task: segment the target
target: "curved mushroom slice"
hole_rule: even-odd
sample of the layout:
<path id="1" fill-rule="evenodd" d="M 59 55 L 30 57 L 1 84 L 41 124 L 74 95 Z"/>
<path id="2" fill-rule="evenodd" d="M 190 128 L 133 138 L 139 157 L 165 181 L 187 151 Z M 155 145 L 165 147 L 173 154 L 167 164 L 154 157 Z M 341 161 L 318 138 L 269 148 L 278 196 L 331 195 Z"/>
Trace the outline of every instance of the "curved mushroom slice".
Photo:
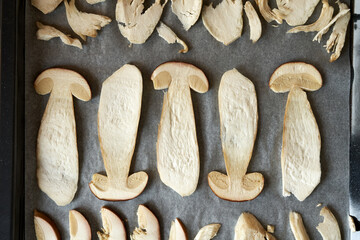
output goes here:
<path id="1" fill-rule="evenodd" d="M 221 138 L 227 175 L 214 171 L 208 174 L 208 183 L 213 192 L 220 198 L 231 201 L 247 201 L 256 198 L 262 191 L 264 184 L 264 179 L 262 173 L 253 173 L 247 174 L 247 168 L 251 158 L 254 144 L 256 137 L 258 116 L 257 109 L 257 102 L 255 89 L 253 83 L 235 69 L 225 72 L 221 80 L 219 91 L 219 105 L 221 134 Z"/>
<path id="2" fill-rule="evenodd" d="M 131 240 L 160 240 L 160 230 L 158 221 L 155 215 L 147 208 L 143 205 L 139 205 L 138 212 L 137 210 L 138 221 L 139 227 L 134 228 L 133 234 L 129 237 L 131 237 Z"/>
<path id="3" fill-rule="evenodd" d="M 177 218 L 173 221 L 172 221 L 170 230 L 169 239 L 170 240 L 187 240 L 186 232 L 184 227 L 180 220 Z"/>
<path id="4" fill-rule="evenodd" d="M 236 224 L 235 229 L 235 235 L 234 240 L 276 240 L 276 238 L 266 231 L 265 230 L 258 220 L 250 213 L 242 213 L 239 218 Z"/>
<path id="5" fill-rule="evenodd" d="M 41 123 L 38 135 L 37 144 L 37 174 L 38 184 L 41 190 L 60 206 L 64 206 L 71 202 L 77 190 L 78 177 L 79 171 L 75 121 L 72 95 L 84 101 L 91 100 L 91 91 L 85 79 L 79 74 L 71 70 L 56 68 L 44 70 L 37 78 L 34 84 L 35 89 L 38 94 L 44 95 L 51 92 Z"/>
<path id="6" fill-rule="evenodd" d="M 159 21 L 163 11 L 163 9 L 167 2 L 167 0 L 165 0 L 164 4 L 161 4 L 161 0 L 156 0 L 143 14 L 144 7 L 143 2 L 146 0 L 118 0 L 116 7 L 116 19 L 121 33 L 130 43 L 137 44 L 142 44 L 147 40 L 154 30 Z"/>
<path id="7" fill-rule="evenodd" d="M 332 212 L 326 207 L 325 207 L 321 209 L 320 214 L 324 219 L 316 228 L 319 232 L 324 240 L 341 240 L 341 235 L 338 223 Z"/>
<path id="8" fill-rule="evenodd" d="M 209 6 L 204 6 L 202 14 L 202 18 L 204 25 L 209 32 L 217 41 L 221 42 L 225 45 L 228 45 L 240 37 L 242 33 L 243 25 L 243 21 L 242 17 L 243 7 L 242 0 L 224 0 L 214 8 L 211 3 Z"/>
<path id="9" fill-rule="evenodd" d="M 161 37 L 167 42 L 170 44 L 177 43 L 181 44 L 183 47 L 183 49 L 178 51 L 180 52 L 178 53 L 184 53 L 188 52 L 188 47 L 184 41 L 179 38 L 178 37 L 167 25 L 160 21 L 160 24 L 156 29 L 160 37 Z"/>
<path id="10" fill-rule="evenodd" d="M 304 226 L 302 218 L 300 214 L 296 212 L 290 212 L 289 217 L 290 226 L 295 239 L 296 240 L 308 240 L 310 239 L 308 235 Z"/>
<path id="11" fill-rule="evenodd" d="M 282 24 L 282 19 L 281 14 L 277 15 L 273 10 L 272 11 L 268 4 L 268 0 L 255 0 L 255 1 L 259 8 L 259 10 L 264 19 L 269 23 L 273 21 L 275 21 L 280 24 Z"/>
<path id="12" fill-rule="evenodd" d="M 221 224 L 209 224 L 200 229 L 195 238 L 193 239 L 196 240 L 210 240 L 214 238 L 217 234 L 217 233 L 221 226 Z"/>
<path id="13" fill-rule="evenodd" d="M 287 25 L 294 26 L 301 25 L 305 24 L 308 19 L 312 14 L 315 8 L 319 2 L 321 0 L 301 0 L 303 1 L 295 0 L 277 0 L 278 10 L 276 11 L 277 15 L 281 14 L 283 19 L 289 24 Z"/>
<path id="14" fill-rule="evenodd" d="M 95 4 L 107 1 L 105 0 L 86 0 L 87 2 L 87 3 L 91 4 Z"/>
<path id="15" fill-rule="evenodd" d="M 94 195 L 100 199 L 107 200 L 127 200 L 137 197 L 145 189 L 148 179 L 148 175 L 144 172 L 138 172 L 128 176 L 135 146 L 141 107 L 142 93 L 143 89 L 141 72 L 135 66 L 127 64 L 118 70 L 105 81 L 102 86 L 98 116 L 98 131 L 101 150 L 107 175 L 107 177 L 99 174 L 94 174 L 89 186 Z"/>
<path id="16" fill-rule="evenodd" d="M 308 32 L 319 31 L 325 27 L 331 20 L 333 15 L 334 8 L 333 7 L 329 5 L 328 0 L 322 0 L 322 4 L 323 4 L 320 16 L 319 17 L 314 23 L 307 25 L 298 26 L 293 28 L 286 32 L 289 33 Z"/>
<path id="17" fill-rule="evenodd" d="M 168 62 L 162 64 L 155 69 L 151 77 L 155 89 L 160 90 L 168 88 L 168 91 L 164 97 L 163 107 L 158 131 L 157 150 L 157 164 L 160 177 L 163 183 L 174 190 L 182 196 L 186 196 L 190 195 L 195 191 L 198 182 L 200 166 L 199 159 L 199 153 L 196 132 L 194 115 L 191 97 L 190 88 L 200 93 L 205 93 L 208 89 L 208 81 L 204 73 L 196 67 L 190 64 L 179 62 Z"/>
<path id="18" fill-rule="evenodd" d="M 99 240 L 126 240 L 126 231 L 123 223 L 121 219 L 113 212 L 109 209 L 105 207 L 102 207 L 100 213 L 101 211 L 101 215 L 103 226 L 102 231 L 98 231 L 97 233 Z"/>
<path id="19" fill-rule="evenodd" d="M 250 40 L 254 43 L 261 37 L 262 29 L 261 23 L 259 18 L 255 10 L 250 1 L 246 1 L 244 9 L 249 21 L 250 29 Z"/>
<path id="20" fill-rule="evenodd" d="M 57 7 L 63 0 L 31 0 L 31 4 L 45 14 L 47 14 L 55 10 Z"/>
<path id="21" fill-rule="evenodd" d="M 77 39 L 72 38 L 66 35 L 57 29 L 51 26 L 45 25 L 39 22 L 35 23 L 37 24 L 38 30 L 36 34 L 37 35 L 37 39 L 47 41 L 53 38 L 59 37 L 64 44 L 80 48 L 81 49 L 82 49 L 82 45 L 80 41 Z"/>
<path id="22" fill-rule="evenodd" d="M 202 7 L 203 1 L 201 0 L 172 0 L 172 11 L 178 18 L 182 24 L 185 30 L 187 31 L 195 24 L 198 19 L 199 18 Z"/>
<path id="23" fill-rule="evenodd" d="M 97 37 L 97 30 L 99 30 L 103 27 L 111 22 L 111 19 L 105 16 L 94 14 L 82 12 L 77 9 L 75 5 L 75 0 L 71 0 L 68 3 L 68 0 L 63 0 L 66 8 L 66 14 L 68 22 L 73 31 L 78 35 L 85 41 L 87 36 L 92 37 Z"/>
<path id="24" fill-rule="evenodd" d="M 37 240 L 60 240 L 61 238 L 58 230 L 54 222 L 47 216 L 43 213 L 40 212 L 36 210 L 34 210 L 34 223 L 36 236 Z"/>
<path id="25" fill-rule="evenodd" d="M 70 239 L 73 240 L 91 240 L 91 231 L 89 223 L 81 213 L 75 210 L 70 210 L 69 213 L 69 219 Z"/>

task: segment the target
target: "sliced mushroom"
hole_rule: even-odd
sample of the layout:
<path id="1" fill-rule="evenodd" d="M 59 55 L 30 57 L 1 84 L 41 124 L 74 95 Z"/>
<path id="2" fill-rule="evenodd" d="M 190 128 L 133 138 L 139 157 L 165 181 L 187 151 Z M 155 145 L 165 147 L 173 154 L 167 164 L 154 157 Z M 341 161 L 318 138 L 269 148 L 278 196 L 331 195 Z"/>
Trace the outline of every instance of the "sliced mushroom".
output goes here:
<path id="1" fill-rule="evenodd" d="M 333 15 L 334 9 L 333 7 L 329 5 L 328 0 L 322 0 L 322 4 L 323 4 L 320 16 L 319 17 L 314 23 L 307 25 L 298 26 L 293 28 L 286 32 L 289 33 L 308 32 L 320 31 L 322 29 L 331 21 Z"/>
<path id="2" fill-rule="evenodd" d="M 45 14 L 47 14 L 55 10 L 57 7 L 63 0 L 31 0 L 31 4 Z"/>
<path id="3" fill-rule="evenodd" d="M 101 215 L 103 226 L 102 231 L 98 231 L 97 233 L 99 240 L 126 240 L 126 231 L 124 225 L 122 221 L 114 212 L 109 209 L 105 207 L 102 207 L 100 213 L 101 211 Z"/>
<path id="4" fill-rule="evenodd" d="M 265 230 L 258 220 L 250 213 L 242 213 L 239 218 L 236 224 L 235 229 L 235 235 L 234 240 L 276 240 L 276 238 L 266 231 Z"/>
<path id="5" fill-rule="evenodd" d="M 275 21 L 280 24 L 282 24 L 282 20 L 281 15 L 277 15 L 273 10 L 272 11 L 268 4 L 268 0 L 255 0 L 255 1 L 259 8 L 259 10 L 264 19 L 269 23 L 273 21 Z M 275 26 L 277 26 L 276 24 Z"/>
<path id="6" fill-rule="evenodd" d="M 290 226 L 295 239 L 296 240 L 308 240 L 310 239 L 308 235 L 304 226 L 302 218 L 300 214 L 296 212 L 290 212 L 289 217 Z"/>
<path id="7" fill-rule="evenodd" d="M 100 199 L 107 200 L 126 200 L 134 198 L 141 194 L 146 186 L 148 179 L 148 175 L 144 172 L 137 172 L 129 176 L 129 172 L 136 141 L 136 138 L 140 116 L 143 86 L 141 73 L 138 68 L 132 65 L 126 64 L 112 75 L 103 83 L 102 88 L 99 106 L 98 119 L 98 132 L 100 145 L 107 176 L 98 174 L 94 174 L 89 186 L 94 195 Z"/>
<path id="8" fill-rule="evenodd" d="M 59 240 L 61 239 L 60 234 L 54 222 L 47 216 L 43 213 L 36 210 L 34 210 L 34 223 L 36 236 L 37 240 Z"/>
<path id="9" fill-rule="evenodd" d="M 202 7 L 203 1 L 201 0 L 172 0 L 172 11 L 178 18 L 182 24 L 185 30 L 187 31 L 195 24 L 198 19 L 199 18 Z"/>
<path id="10" fill-rule="evenodd" d="M 81 49 L 82 49 L 82 45 L 80 41 L 77 39 L 72 38 L 66 35 L 57 29 L 51 26 L 45 25 L 39 22 L 35 23 L 37 24 L 38 30 L 36 34 L 37 35 L 37 39 L 47 41 L 53 38 L 59 37 L 64 44 L 80 48 Z"/>
<path id="11" fill-rule="evenodd" d="M 355 221 L 353 217 L 349 215 L 348 217 L 348 221 L 349 227 L 351 232 L 356 232 L 356 228 Z"/>
<path id="12" fill-rule="evenodd" d="M 137 210 L 138 221 L 139 227 L 136 227 L 133 232 L 131 236 L 131 240 L 160 240 L 160 230 L 158 221 L 155 215 L 147 208 L 143 205 L 139 205 L 138 212 Z"/>
<path id="13" fill-rule="evenodd" d="M 222 0 L 222 2 L 214 8 L 211 3 L 209 6 L 204 6 L 202 13 L 202 18 L 204 25 L 209 32 L 217 41 L 221 42 L 225 45 L 228 45 L 240 37 L 242 33 L 243 25 L 243 21 L 242 17 L 243 7 L 242 0 Z"/>
<path id="14" fill-rule="evenodd" d="M 272 233 L 276 232 L 275 231 L 275 227 L 272 225 L 267 225 L 267 232 Z"/>
<path id="15" fill-rule="evenodd" d="M 221 226 L 221 224 L 210 224 L 201 228 L 194 239 L 195 240 L 210 240 L 214 238 L 217 234 L 217 233 Z"/>
<path id="16" fill-rule="evenodd" d="M 194 114 L 191 99 L 190 88 L 200 93 L 206 92 L 209 86 L 208 81 L 204 73 L 196 67 L 190 64 L 179 62 L 168 62 L 162 64 L 155 69 L 151 77 L 155 89 L 160 90 L 168 88 L 168 91 L 164 97 L 163 107 L 158 131 L 157 150 L 157 164 L 160 177 L 163 183 L 174 190 L 182 196 L 187 196 L 191 194 L 195 191 L 198 182 L 200 165 L 198 145 L 197 141 Z"/>
<path id="17" fill-rule="evenodd" d="M 167 2 L 167 0 L 161 5 L 161 0 L 157 0 L 143 13 L 144 8 L 143 4 L 144 0 L 118 0 L 116 7 L 116 19 L 121 33 L 130 43 L 137 44 L 142 44 L 147 40 L 154 30 L 159 21 L 163 11 L 163 9 Z"/>
<path id="18" fill-rule="evenodd" d="M 324 240 L 341 240 L 341 235 L 338 223 L 335 217 L 331 211 L 326 207 L 323 207 L 320 212 L 320 215 L 324 218 L 323 222 L 319 223 L 319 224 L 316 228 L 319 232 Z"/>
<path id="19" fill-rule="evenodd" d="M 79 212 L 75 210 L 70 210 L 69 213 L 69 219 L 70 239 L 73 240 L 91 240 L 91 231 L 90 226 L 88 222 L 84 216 Z"/>
<path id="20" fill-rule="evenodd" d="M 256 138 L 258 117 L 256 92 L 253 83 L 235 69 L 225 72 L 221 80 L 219 91 L 219 106 L 221 134 L 221 139 L 227 175 L 221 173 L 216 171 L 209 173 L 208 178 L 209 185 L 213 192 L 220 198 L 231 201 L 247 201 L 256 198 L 262 191 L 264 184 L 264 176 L 260 173 L 251 173 L 247 174 L 247 168 L 251 158 L 254 144 Z"/>
<path id="21" fill-rule="evenodd" d="M 41 123 L 38 135 L 37 144 L 37 178 L 40 189 L 50 197 L 57 205 L 62 206 L 66 205 L 71 202 L 77 190 L 78 177 L 79 173 L 75 121 L 72 94 L 73 95 L 83 101 L 87 101 L 91 99 L 91 91 L 85 79 L 79 74 L 71 70 L 56 68 L 44 70 L 37 78 L 34 84 L 35 89 L 38 94 L 44 95 L 51 92 Z"/>
<path id="22" fill-rule="evenodd" d="M 87 2 L 87 3 L 91 4 L 95 4 L 107 1 L 105 0 L 86 0 Z"/>
<path id="23" fill-rule="evenodd" d="M 167 42 L 170 44 L 177 43 L 181 44 L 183 47 L 183 49 L 178 51 L 180 52 L 178 53 L 184 53 L 188 52 L 188 47 L 185 42 L 178 37 L 167 25 L 160 21 L 160 24 L 156 29 L 160 37 L 161 37 Z"/>
<path id="24" fill-rule="evenodd" d="M 255 10 L 250 1 L 246 1 L 244 8 L 249 21 L 250 29 L 250 40 L 254 43 L 261 37 L 262 29 L 261 23 L 259 18 Z"/>
<path id="25" fill-rule="evenodd" d="M 305 24 L 308 19 L 312 14 L 315 8 L 319 2 L 321 0 L 301 0 L 303 1 L 295 0 L 277 0 L 278 10 L 276 13 L 277 15 L 281 15 L 281 18 L 286 20 L 287 24 L 291 26 L 294 26 L 301 25 Z"/>
<path id="26" fill-rule="evenodd" d="M 77 9 L 75 5 L 75 0 L 71 0 L 68 3 L 68 0 L 63 0 L 66 8 L 66 14 L 68 22 L 73 31 L 78 35 L 85 41 L 87 36 L 92 37 L 97 37 L 97 30 L 99 30 L 103 27 L 111 22 L 111 19 L 105 16 L 89 13 L 82 12 Z"/>
<path id="27" fill-rule="evenodd" d="M 186 232 L 184 227 L 180 220 L 177 218 L 173 221 L 172 221 L 170 230 L 169 239 L 170 240 L 187 240 Z"/>

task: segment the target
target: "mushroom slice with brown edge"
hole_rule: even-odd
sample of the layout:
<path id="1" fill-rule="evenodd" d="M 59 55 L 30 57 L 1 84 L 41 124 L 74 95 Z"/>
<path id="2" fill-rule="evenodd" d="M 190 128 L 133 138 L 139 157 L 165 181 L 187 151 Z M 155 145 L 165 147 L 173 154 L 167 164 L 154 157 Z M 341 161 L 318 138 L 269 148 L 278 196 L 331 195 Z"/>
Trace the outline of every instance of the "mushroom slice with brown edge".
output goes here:
<path id="1" fill-rule="evenodd" d="M 279 24 L 282 24 L 282 19 L 280 14 L 279 16 L 272 10 L 271 9 L 268 4 L 268 0 L 255 0 L 255 1 L 259 8 L 259 10 L 264 19 L 269 23 L 270 22 L 275 21 Z"/>
<path id="2" fill-rule="evenodd" d="M 227 175 L 221 173 L 216 171 L 209 173 L 208 178 L 209 185 L 213 192 L 220 198 L 231 201 L 246 201 L 254 199 L 261 193 L 264 185 L 264 176 L 260 173 L 251 173 L 247 174 L 247 168 L 251 158 L 254 144 L 256 138 L 258 117 L 256 92 L 253 83 L 235 69 L 225 72 L 221 80 L 219 90 L 219 109 L 220 117 L 221 139 Z"/>
<path id="3" fill-rule="evenodd" d="M 91 231 L 89 223 L 81 213 L 75 210 L 70 210 L 69 213 L 69 221 L 70 239 L 73 240 L 91 240 Z"/>
<path id="4" fill-rule="evenodd" d="M 147 208 L 143 205 L 139 205 L 137 213 L 139 227 L 136 227 L 133 232 L 131 236 L 131 240 L 160 240 L 160 230 L 158 221 L 155 215 Z"/>
<path id="5" fill-rule="evenodd" d="M 302 218 L 300 214 L 296 212 L 290 212 L 289 217 L 290 226 L 295 239 L 296 240 L 308 240 L 310 239 L 308 235 L 304 226 Z"/>
<path id="6" fill-rule="evenodd" d="M 160 37 L 161 37 L 167 42 L 170 44 L 177 43 L 181 44 L 183 47 L 183 49 L 178 51 L 180 52 L 178 53 L 184 53 L 188 52 L 188 47 L 185 42 L 178 37 L 167 25 L 160 21 L 160 24 L 156 29 Z"/>
<path id="7" fill-rule="evenodd" d="M 185 30 L 187 31 L 195 24 L 199 17 L 202 8 L 203 0 L 172 0 L 172 11 L 178 18 L 182 24 Z"/>
<path id="8" fill-rule="evenodd" d="M 255 216 L 250 213 L 242 213 L 239 218 L 236 224 L 235 229 L 235 235 L 234 240 L 276 240 L 276 238 L 271 234 L 267 232 L 256 218 Z"/>
<path id="9" fill-rule="evenodd" d="M 31 0 L 31 4 L 45 14 L 47 14 L 55 10 L 57 7 L 63 0 Z"/>
<path id="10" fill-rule="evenodd" d="M 126 64 L 105 80 L 102 86 L 98 114 L 98 132 L 100 145 L 107 176 L 98 174 L 94 174 L 92 180 L 89 185 L 91 190 L 96 197 L 103 200 L 126 200 L 134 198 L 141 194 L 146 186 L 148 179 L 148 175 L 144 172 L 137 172 L 129 176 L 131 161 L 134 151 L 140 115 L 143 86 L 141 73 L 138 68 L 133 65 Z"/>
<path id="11" fill-rule="evenodd" d="M 37 78 L 34 84 L 35 89 L 38 94 L 43 95 L 47 94 L 51 92 L 44 114 L 42 118 L 37 140 L 37 174 L 38 184 L 41 190 L 49 196 L 57 205 L 62 206 L 66 205 L 71 202 L 77 190 L 78 177 L 79 173 L 78 157 L 74 111 L 72 94 L 73 95 L 83 101 L 87 101 L 91 99 L 91 91 L 85 79 L 79 74 L 71 70 L 56 68 L 44 70 Z"/>
<path id="12" fill-rule="evenodd" d="M 243 21 L 242 17 L 243 13 L 243 5 L 242 0 L 221 0 L 223 1 L 214 8 L 211 3 L 209 6 L 204 6 L 202 13 L 202 18 L 204 25 L 209 32 L 217 41 L 221 42 L 225 45 L 228 45 L 240 37 L 242 33 L 243 25 Z"/>
<path id="13" fill-rule="evenodd" d="M 37 24 L 38 30 L 36 34 L 37 35 L 37 39 L 47 41 L 53 38 L 59 37 L 64 44 L 80 48 L 81 49 L 82 49 L 82 45 L 80 41 L 77 39 L 72 38 L 66 35 L 57 29 L 51 26 L 45 25 L 39 22 L 35 23 Z"/>
<path id="14" fill-rule="evenodd" d="M 210 224 L 201 228 L 194 239 L 195 240 L 210 240 L 214 238 L 217 234 L 217 233 L 221 226 L 221 224 Z"/>
<path id="15" fill-rule="evenodd" d="M 341 240 L 341 235 L 338 223 L 332 212 L 326 207 L 325 207 L 321 209 L 320 214 L 324 219 L 316 228 L 319 232 L 324 240 Z"/>
<path id="16" fill-rule="evenodd" d="M 249 21 L 250 29 L 250 40 L 254 43 L 261 37 L 262 29 L 261 23 L 259 18 L 255 10 L 250 1 L 246 1 L 244 8 Z"/>
<path id="17" fill-rule="evenodd" d="M 47 216 L 43 213 L 36 210 L 34 210 L 34 223 L 36 236 L 37 240 L 59 240 L 61 239 L 60 234 L 54 222 Z"/>
<path id="18" fill-rule="evenodd" d="M 103 225 L 102 231 L 98 231 L 97 233 L 99 240 L 126 240 L 126 231 L 124 225 L 122 221 L 114 212 L 109 209 L 105 207 L 102 207 L 100 211 Z"/>
<path id="19" fill-rule="evenodd" d="M 75 0 L 71 0 L 68 3 L 68 0 L 63 0 L 66 8 L 66 14 L 68 22 L 73 31 L 78 35 L 85 41 L 87 36 L 92 37 L 97 37 L 97 30 L 99 30 L 103 27 L 111 22 L 111 19 L 108 17 L 96 14 L 82 12 L 77 9 L 75 5 Z"/>
<path id="20" fill-rule="evenodd" d="M 186 233 L 185 229 L 181 221 L 177 218 L 175 220 L 171 222 L 171 226 L 169 236 L 169 240 L 186 240 L 188 239 Z"/>
<path id="21" fill-rule="evenodd" d="M 167 2 L 167 0 L 161 5 L 161 0 L 157 0 L 143 13 L 144 8 L 143 4 L 144 0 L 118 0 L 116 7 L 116 18 L 120 32 L 130 43 L 137 44 L 142 44 L 147 40 L 154 30 L 159 21 L 163 11 L 163 9 Z"/>
<path id="22" fill-rule="evenodd" d="M 164 97 L 162 113 L 158 131 L 157 148 L 157 164 L 160 177 L 163 183 L 171 188 L 182 196 L 187 196 L 193 193 L 197 186 L 199 175 L 200 166 L 199 159 L 199 153 L 196 132 L 194 115 L 191 97 L 190 88 L 200 93 L 206 93 L 209 87 L 208 81 L 204 73 L 199 69 L 191 64 L 179 62 L 168 62 L 162 64 L 155 69 L 151 77 L 155 90 L 160 90 L 168 88 L 168 90 Z"/>

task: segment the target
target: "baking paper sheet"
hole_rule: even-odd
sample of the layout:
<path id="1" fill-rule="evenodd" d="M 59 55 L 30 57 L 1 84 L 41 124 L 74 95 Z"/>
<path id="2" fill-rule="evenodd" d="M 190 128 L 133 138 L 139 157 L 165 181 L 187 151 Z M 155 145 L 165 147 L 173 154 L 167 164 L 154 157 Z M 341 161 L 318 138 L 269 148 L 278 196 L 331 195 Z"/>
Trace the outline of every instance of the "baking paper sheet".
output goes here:
<path id="1" fill-rule="evenodd" d="M 348 37 L 341 57 L 335 63 L 329 63 L 329 55 L 323 47 L 331 32 L 324 36 L 321 44 L 312 41 L 314 33 L 285 34 L 289 27 L 286 23 L 276 28 L 262 20 L 263 35 L 255 45 L 249 39 L 250 28 L 244 14 L 244 28 L 242 37 L 227 47 L 217 41 L 208 33 L 200 19 L 188 32 L 182 29 L 181 23 L 171 11 L 171 1 L 165 7 L 162 20 L 169 26 L 189 45 L 190 51 L 186 54 L 179 54 L 180 45 L 169 45 L 154 32 L 145 44 L 129 47 L 129 43 L 120 33 L 115 20 L 101 30 L 97 38 L 88 38 L 83 50 L 63 45 L 58 38 L 47 42 L 36 40 L 36 21 L 55 26 L 67 34 L 75 35 L 67 23 L 64 4 L 60 5 L 53 13 L 45 15 L 33 7 L 28 0 L 26 11 L 26 168 L 25 224 L 26 239 L 35 239 L 32 210 L 37 209 L 46 213 L 54 220 L 64 240 L 69 239 L 68 226 L 68 210 L 77 209 L 88 219 L 92 229 L 93 239 L 97 239 L 96 233 L 102 226 L 99 210 L 103 206 L 109 207 L 124 219 L 128 236 L 137 224 L 136 210 L 139 204 L 145 204 L 158 218 L 161 228 L 162 239 L 168 239 L 171 221 L 179 217 L 187 229 L 189 239 L 193 239 L 200 228 L 211 223 L 222 223 L 217 239 L 233 239 L 236 221 L 242 212 L 252 212 L 266 228 L 267 224 L 275 225 L 275 236 L 279 239 L 293 239 L 287 217 L 290 211 L 296 211 L 302 214 L 305 225 L 311 239 L 322 239 L 315 228 L 320 221 L 318 203 L 329 206 L 338 220 L 343 238 L 350 239 L 347 220 L 348 209 L 349 113 L 350 67 Z M 143 95 L 141 115 L 135 151 L 131 167 L 131 173 L 143 170 L 149 174 L 149 182 L 144 192 L 135 199 L 123 202 L 110 202 L 98 200 L 90 191 L 88 185 L 94 172 L 104 173 L 104 167 L 100 151 L 97 133 L 97 113 L 102 81 L 126 63 L 134 64 L 141 70 L 143 77 Z M 53 67 L 62 67 L 75 70 L 86 78 L 92 90 L 93 99 L 86 103 L 74 98 L 80 169 L 80 175 L 77 194 L 72 202 L 64 207 L 59 207 L 38 189 L 36 175 L 36 138 L 48 97 L 36 94 L 33 87 L 34 79 L 44 70 Z M 202 69 L 208 78 L 210 86 L 209 92 L 202 94 L 192 92 L 201 164 L 199 183 L 196 191 L 191 196 L 183 198 L 161 182 L 156 167 L 156 142 L 164 92 L 154 90 L 150 76 L 155 67 L 166 61 L 182 61 L 191 63 Z M 286 198 L 282 196 L 280 156 L 282 136 L 282 126 L 287 94 L 276 94 L 268 88 L 269 77 L 278 66 L 288 61 L 304 61 L 314 65 L 323 76 L 324 86 L 319 90 L 307 94 L 319 126 L 322 141 L 321 160 L 322 175 L 321 182 L 310 197 L 302 203 L 292 196 Z M 222 74 L 234 67 L 254 82 L 257 91 L 259 115 L 258 133 L 248 172 L 260 171 L 265 177 L 265 187 L 261 194 L 253 201 L 237 203 L 222 200 L 215 196 L 207 184 L 207 174 L 213 170 L 225 172 L 225 168 L 221 146 L 217 98 L 219 85 Z M 103 14 L 115 19 L 115 0 L 111 0 L 95 5 L 88 5 L 85 0 L 77 0 L 76 4 L 81 11 Z M 322 8 L 320 3 L 309 22 L 316 20 Z M 331 0 L 330 4 L 337 8 L 335 1 Z"/>

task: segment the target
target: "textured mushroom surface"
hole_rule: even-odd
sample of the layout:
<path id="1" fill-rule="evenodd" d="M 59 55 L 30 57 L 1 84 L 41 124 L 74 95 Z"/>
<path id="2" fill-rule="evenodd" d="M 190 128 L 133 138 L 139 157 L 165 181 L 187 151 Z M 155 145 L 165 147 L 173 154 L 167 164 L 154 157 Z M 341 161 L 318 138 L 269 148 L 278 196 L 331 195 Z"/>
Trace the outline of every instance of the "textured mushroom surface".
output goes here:
<path id="1" fill-rule="evenodd" d="M 324 217 L 323 218 L 323 222 L 319 223 L 319 224 L 316 228 L 319 232 L 324 240 L 341 240 L 341 235 L 339 226 L 337 221 L 335 217 L 331 211 L 327 207 L 323 207 L 320 212 L 320 216 Z"/>
<path id="2" fill-rule="evenodd" d="M 245 4 L 244 9 L 247 17 L 248 17 L 250 28 L 250 41 L 251 39 L 253 43 L 257 42 L 260 37 L 261 37 L 262 29 L 261 23 L 259 17 L 256 12 L 256 11 L 249 0 Z"/>
<path id="3" fill-rule="evenodd" d="M 210 240 L 214 238 L 219 230 L 221 226 L 221 224 L 210 224 L 201 228 L 195 237 L 194 240 Z"/>
<path id="4" fill-rule="evenodd" d="M 183 26 L 186 31 L 188 30 L 195 24 L 199 17 L 201 12 L 203 1 L 204 0 L 172 0 L 172 6 L 171 4 L 172 11 L 178 18 L 183 25 Z"/>
<path id="5" fill-rule="evenodd" d="M 255 216 L 250 213 L 242 213 L 239 218 L 236 224 L 235 229 L 235 235 L 234 240 L 276 240 L 276 238 L 271 234 L 265 230 L 261 224 L 256 218 Z"/>
<path id="6" fill-rule="evenodd" d="M 54 222 L 48 216 L 43 213 L 36 210 L 34 210 L 34 224 L 36 236 L 37 240 L 59 240 L 61 239 L 60 234 Z"/>
<path id="7" fill-rule="evenodd" d="M 281 13 L 283 19 L 286 20 L 287 24 L 291 26 L 295 26 L 305 24 L 308 19 L 312 14 L 315 8 L 319 2 L 321 0 L 276 0 L 278 8 L 279 9 L 278 14 Z"/>
<path id="8" fill-rule="evenodd" d="M 281 14 L 277 15 L 270 7 L 268 3 L 268 0 L 255 0 L 255 1 L 259 8 L 260 12 L 263 17 L 268 23 L 274 21 L 275 21 L 280 24 L 282 24 L 282 21 Z"/>
<path id="9" fill-rule="evenodd" d="M 181 44 L 183 47 L 183 49 L 178 51 L 180 52 L 178 53 L 184 53 L 188 52 L 188 47 L 185 42 L 178 37 L 172 30 L 172 29 L 162 22 L 160 20 L 160 23 L 158 27 L 156 29 L 160 37 L 161 37 L 167 42 L 170 44 L 177 43 Z"/>

